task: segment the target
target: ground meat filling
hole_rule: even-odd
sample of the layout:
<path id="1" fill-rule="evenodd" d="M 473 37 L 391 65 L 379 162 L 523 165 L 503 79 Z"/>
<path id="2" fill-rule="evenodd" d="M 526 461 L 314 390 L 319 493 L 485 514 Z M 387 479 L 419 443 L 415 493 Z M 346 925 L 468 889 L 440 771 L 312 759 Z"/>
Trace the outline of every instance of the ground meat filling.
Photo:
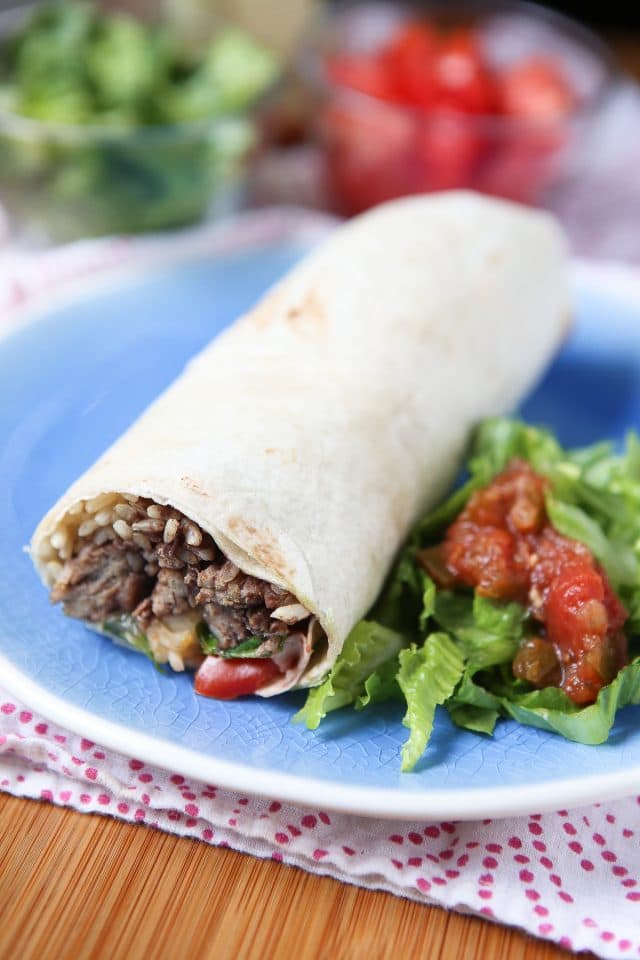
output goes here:
<path id="1" fill-rule="evenodd" d="M 282 639 L 306 629 L 308 616 L 289 624 L 271 616 L 276 609 L 299 604 L 296 598 L 286 590 L 242 572 L 223 555 L 210 536 L 176 510 L 142 498 L 128 498 L 127 502 L 115 504 L 109 515 L 110 522 L 89 530 L 89 536 L 78 536 L 71 558 L 66 560 L 51 592 L 52 602 L 62 601 L 66 614 L 98 624 L 117 614 L 132 614 L 144 632 L 152 622 L 196 610 L 217 638 L 221 648 L 229 650 L 253 636 Z"/>
<path id="2" fill-rule="evenodd" d="M 133 611 L 151 589 L 152 581 L 146 574 L 134 571 L 130 565 L 127 554 L 118 542 L 110 542 L 98 546 L 91 542 L 82 546 L 74 557 L 65 564 L 61 575 L 50 594 L 52 602 L 63 601 L 65 612 L 71 616 L 92 621 L 101 621 L 115 614 Z"/>

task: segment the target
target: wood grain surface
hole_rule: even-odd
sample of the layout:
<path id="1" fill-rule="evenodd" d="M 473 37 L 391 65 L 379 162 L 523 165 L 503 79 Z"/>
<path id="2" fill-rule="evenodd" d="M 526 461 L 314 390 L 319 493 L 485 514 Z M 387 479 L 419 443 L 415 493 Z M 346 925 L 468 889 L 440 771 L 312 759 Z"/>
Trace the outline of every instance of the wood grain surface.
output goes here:
<path id="1" fill-rule="evenodd" d="M 36 801 L 22 800 L 0 794 L 0 959 L 9 960 L 112 960 L 144 958 L 230 958 L 302 958 L 306 960 L 411 960 L 414 956 L 426 960 L 562 960 L 568 953 L 513 930 L 475 918 L 449 913 L 385 894 L 367 891 L 292 868 L 101 816 L 76 813 Z"/>

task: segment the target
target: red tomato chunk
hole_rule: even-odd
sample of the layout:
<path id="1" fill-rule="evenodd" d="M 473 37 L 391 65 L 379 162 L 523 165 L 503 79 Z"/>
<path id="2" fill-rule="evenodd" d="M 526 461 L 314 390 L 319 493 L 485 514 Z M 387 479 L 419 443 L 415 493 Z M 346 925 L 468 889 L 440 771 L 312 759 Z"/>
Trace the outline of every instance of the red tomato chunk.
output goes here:
<path id="1" fill-rule="evenodd" d="M 195 680 L 195 692 L 201 695 L 219 699 L 227 700 L 254 693 L 259 689 L 276 680 L 282 674 L 278 666 L 271 658 L 223 658 L 209 655 L 198 669 Z"/>
<path id="2" fill-rule="evenodd" d="M 628 614 L 612 588 L 606 574 L 587 547 L 558 533 L 550 523 L 544 503 L 549 482 L 523 461 L 515 460 L 487 487 L 473 494 L 464 510 L 446 532 L 441 556 L 453 583 L 474 588 L 479 595 L 498 601 L 515 600 L 527 606 L 532 618 L 540 624 L 540 632 L 526 640 L 513 663 L 514 674 L 536 686 L 560 686 L 576 704 L 593 703 L 600 689 L 612 680 L 627 658 L 626 639 L 622 629 Z M 426 559 L 427 569 L 434 569 L 432 560 Z"/>

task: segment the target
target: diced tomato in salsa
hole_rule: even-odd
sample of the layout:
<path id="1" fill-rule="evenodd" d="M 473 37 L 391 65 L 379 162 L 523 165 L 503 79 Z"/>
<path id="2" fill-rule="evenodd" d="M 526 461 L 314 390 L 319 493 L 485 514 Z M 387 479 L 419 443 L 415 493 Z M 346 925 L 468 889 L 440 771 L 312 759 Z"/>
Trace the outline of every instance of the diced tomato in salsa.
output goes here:
<path id="1" fill-rule="evenodd" d="M 526 605 L 533 620 L 538 622 L 541 630 L 526 640 L 514 661 L 514 674 L 536 686 L 559 685 L 576 704 L 593 703 L 600 689 L 611 681 L 627 660 L 626 639 L 622 629 L 628 614 L 613 590 L 608 577 L 585 545 L 561 535 L 551 526 L 544 502 L 549 482 L 523 461 L 514 460 L 489 486 L 473 494 L 464 510 L 447 530 L 438 556 L 426 550 L 422 564 L 438 580 L 438 564 L 444 564 L 448 577 L 447 582 L 474 588 L 478 595 L 500 601 L 515 600 Z"/>

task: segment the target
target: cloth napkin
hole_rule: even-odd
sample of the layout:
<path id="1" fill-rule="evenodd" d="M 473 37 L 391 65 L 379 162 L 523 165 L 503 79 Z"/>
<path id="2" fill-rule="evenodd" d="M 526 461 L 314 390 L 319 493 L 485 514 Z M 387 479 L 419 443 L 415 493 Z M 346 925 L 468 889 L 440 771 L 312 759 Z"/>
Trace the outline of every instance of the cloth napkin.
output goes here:
<path id="1" fill-rule="evenodd" d="M 295 866 L 347 882 L 482 916 L 516 926 L 575 951 L 589 949 L 603 957 L 640 957 L 640 796 L 577 810 L 494 821 L 425 823 L 379 821 L 317 809 L 297 809 L 279 802 L 242 795 L 148 766 L 134 757 L 125 757 L 55 725 L 0 687 L 0 790 L 85 811 L 102 813 Z M 144 240 L 118 239 L 84 242 L 36 254 L 7 246 L 0 254 L 0 333 L 21 325 L 38 307 L 76 296 L 79 290 L 108 282 L 110 273 L 195 254 L 209 255 L 250 245 L 276 243 L 284 239 L 311 241 L 324 235 L 332 219 L 289 208 L 276 208 L 242 215 L 230 224 L 205 227 L 185 234 Z"/>
<path id="2" fill-rule="evenodd" d="M 0 688 L 0 788 L 17 796 L 30 797 L 87 812 L 102 813 L 284 863 L 356 885 L 483 916 L 521 928 L 572 950 L 589 949 L 603 957 L 640 957 L 640 796 L 578 809 L 494 821 L 438 823 L 379 821 L 317 809 L 300 809 L 278 802 L 243 795 L 167 772 L 109 750 L 54 725 Z"/>

